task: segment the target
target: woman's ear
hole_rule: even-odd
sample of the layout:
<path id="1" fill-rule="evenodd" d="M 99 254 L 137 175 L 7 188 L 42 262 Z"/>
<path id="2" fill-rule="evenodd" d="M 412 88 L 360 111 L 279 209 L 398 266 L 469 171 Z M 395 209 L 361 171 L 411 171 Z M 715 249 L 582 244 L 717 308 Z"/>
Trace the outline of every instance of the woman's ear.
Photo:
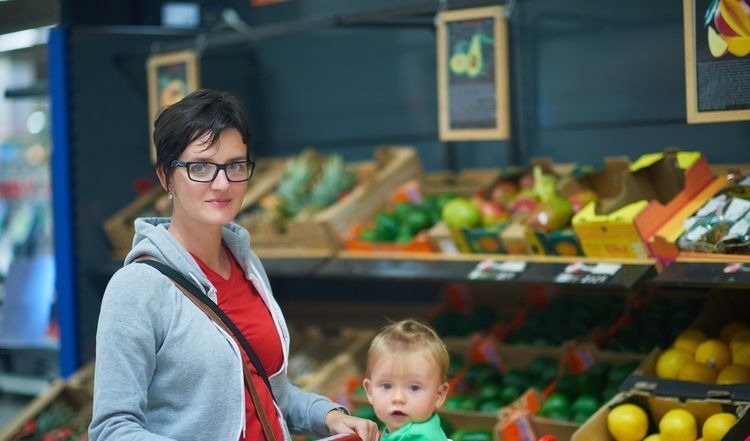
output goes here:
<path id="1" fill-rule="evenodd" d="M 161 167 L 158 167 L 156 171 L 157 176 L 163 188 L 168 192 L 170 192 L 169 188 L 168 187 L 168 181 L 166 175 L 164 171 Z"/>

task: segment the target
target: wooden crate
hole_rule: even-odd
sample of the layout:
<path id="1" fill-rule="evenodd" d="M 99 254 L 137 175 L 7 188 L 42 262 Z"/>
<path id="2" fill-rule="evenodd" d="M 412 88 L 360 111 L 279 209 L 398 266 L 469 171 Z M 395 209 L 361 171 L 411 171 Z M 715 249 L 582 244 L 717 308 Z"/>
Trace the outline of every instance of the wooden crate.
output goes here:
<path id="1" fill-rule="evenodd" d="M 48 389 L 33 400 L 20 412 L 18 416 L 5 426 L 0 433 L 0 441 L 9 441 L 21 432 L 29 428 L 28 423 L 37 418 L 45 411 L 49 410 L 54 406 L 63 406 L 70 411 L 70 418 L 63 425 L 72 428 L 75 433 L 85 433 L 91 420 L 93 401 L 93 397 L 88 391 L 72 386 L 61 380 L 56 380 Z M 41 439 L 41 433 L 32 439 Z"/>
<path id="2" fill-rule="evenodd" d="M 365 176 L 348 195 L 327 208 L 313 215 L 299 215 L 288 224 L 285 231 L 281 231 L 274 225 L 261 223 L 252 225 L 240 223 L 250 231 L 253 250 L 262 257 L 317 256 L 331 256 L 344 247 L 343 238 L 355 224 L 373 216 L 379 207 L 374 203 L 390 194 L 404 182 L 420 175 L 422 171 L 418 156 L 414 148 L 393 146 L 376 148 L 374 161 L 358 164 L 357 176 Z"/>

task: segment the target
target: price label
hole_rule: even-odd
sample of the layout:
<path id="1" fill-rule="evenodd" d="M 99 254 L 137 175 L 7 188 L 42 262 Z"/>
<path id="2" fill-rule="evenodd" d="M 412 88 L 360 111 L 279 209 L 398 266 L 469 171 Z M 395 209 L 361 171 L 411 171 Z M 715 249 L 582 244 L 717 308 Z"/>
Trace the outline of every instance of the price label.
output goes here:
<path id="1" fill-rule="evenodd" d="M 603 284 L 608 282 L 622 267 L 620 264 L 598 263 L 594 265 L 589 265 L 579 262 L 568 265 L 562 273 L 558 274 L 555 278 L 555 283 L 569 283 L 592 284 Z"/>
<path id="2" fill-rule="evenodd" d="M 515 279 L 526 270 L 526 262 L 522 261 L 506 261 L 498 262 L 490 260 L 486 260 L 481 262 L 472 270 L 468 276 L 469 280 L 482 280 L 505 281 L 509 281 Z"/>

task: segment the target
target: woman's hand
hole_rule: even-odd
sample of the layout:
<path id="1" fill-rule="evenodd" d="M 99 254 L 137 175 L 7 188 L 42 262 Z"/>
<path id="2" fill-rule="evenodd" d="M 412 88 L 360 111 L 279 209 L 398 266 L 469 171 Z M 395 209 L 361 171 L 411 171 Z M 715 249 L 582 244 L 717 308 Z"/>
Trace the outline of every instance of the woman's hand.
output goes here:
<path id="1" fill-rule="evenodd" d="M 372 421 L 365 419 L 351 416 L 339 410 L 333 410 L 326 415 L 325 424 L 333 434 L 348 433 L 356 433 L 364 441 L 379 441 L 380 437 L 380 433 L 376 424 Z"/>

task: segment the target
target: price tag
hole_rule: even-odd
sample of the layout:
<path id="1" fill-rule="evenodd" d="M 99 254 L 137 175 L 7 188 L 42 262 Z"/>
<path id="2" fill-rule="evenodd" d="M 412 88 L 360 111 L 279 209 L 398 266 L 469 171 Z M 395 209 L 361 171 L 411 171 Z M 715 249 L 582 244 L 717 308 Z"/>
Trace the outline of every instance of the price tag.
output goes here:
<path id="1" fill-rule="evenodd" d="M 623 266 L 619 264 L 601 263 L 593 265 L 587 265 L 580 262 L 570 264 L 566 267 L 563 273 L 558 274 L 555 278 L 555 283 L 570 283 L 593 284 L 602 284 L 608 282 L 610 278 L 616 274 Z"/>
<path id="2" fill-rule="evenodd" d="M 506 281 L 512 280 L 516 278 L 526 270 L 526 261 L 506 261 L 498 262 L 490 260 L 486 260 L 477 264 L 468 276 L 469 280 L 483 280 Z"/>

